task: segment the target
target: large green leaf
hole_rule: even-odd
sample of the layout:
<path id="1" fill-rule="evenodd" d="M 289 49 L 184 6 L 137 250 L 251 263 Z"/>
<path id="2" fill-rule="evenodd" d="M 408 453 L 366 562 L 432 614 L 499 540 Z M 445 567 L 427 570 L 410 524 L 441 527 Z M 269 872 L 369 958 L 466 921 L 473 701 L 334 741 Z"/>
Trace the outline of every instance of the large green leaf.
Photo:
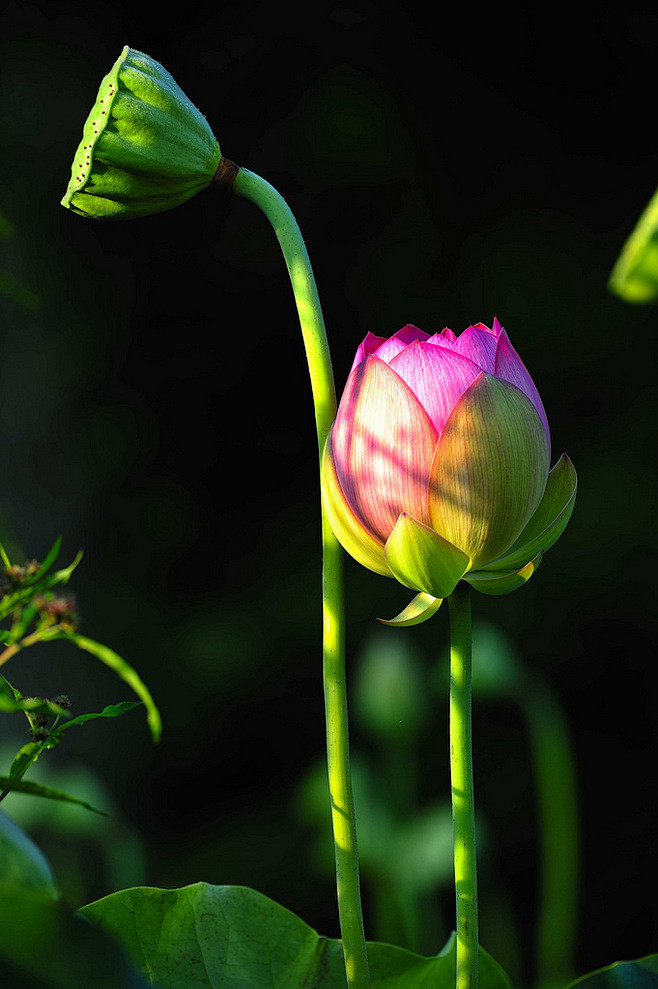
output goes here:
<path id="1" fill-rule="evenodd" d="M 74 986 L 97 989 L 146 989 L 147 982 L 131 968 L 120 947 L 109 937 L 81 919 L 63 904 L 37 893 L 0 890 L 0 985 L 9 989 L 70 989 Z"/>
<path id="2" fill-rule="evenodd" d="M 24 831 L 7 815 L 0 811 L 0 892 L 14 892 L 18 890 L 37 890 L 46 895 L 54 898 L 58 896 L 50 866 L 41 852 Z"/>
<path id="3" fill-rule="evenodd" d="M 636 960 L 630 961 L 617 962 L 576 979 L 568 988 L 577 987 L 584 989 L 658 989 L 658 954 L 652 954 Z"/>
<path id="4" fill-rule="evenodd" d="M 332 989 L 346 989 L 341 941 L 322 937 L 294 914 L 258 892 L 240 886 L 216 886 L 200 883 L 176 890 L 139 887 L 114 893 L 81 909 L 80 914 L 119 939 L 140 971 L 147 975 L 152 984 L 174 989 Z M 453 936 L 438 957 L 425 958 L 391 945 L 371 943 L 367 946 L 373 989 L 452 989 L 455 981 L 455 944 Z M 510 982 L 498 964 L 481 948 L 480 961 L 480 989 L 510 989 Z"/>

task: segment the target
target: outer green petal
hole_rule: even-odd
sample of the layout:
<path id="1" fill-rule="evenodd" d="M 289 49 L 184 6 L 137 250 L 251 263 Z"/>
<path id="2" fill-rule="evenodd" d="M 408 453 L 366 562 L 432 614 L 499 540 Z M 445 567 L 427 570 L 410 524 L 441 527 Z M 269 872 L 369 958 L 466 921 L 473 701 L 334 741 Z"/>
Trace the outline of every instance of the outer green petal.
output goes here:
<path id="1" fill-rule="evenodd" d="M 126 46 L 108 74 L 102 81 L 93 107 L 84 126 L 82 139 L 73 162 L 71 179 L 61 204 L 84 216 L 100 219 L 127 219 L 162 211 L 177 206 L 208 185 L 214 176 L 221 156 L 219 146 L 205 118 L 180 89 L 170 74 L 155 60 Z"/>
<path id="2" fill-rule="evenodd" d="M 460 578 L 470 567 L 469 557 L 441 536 L 406 513 L 401 513 L 386 543 L 385 549 L 386 559 L 393 574 L 401 583 L 412 589 L 430 594 L 438 598 L 447 597 L 453 590 Z"/>
<path id="3" fill-rule="evenodd" d="M 535 558 L 517 571 L 494 572 L 474 571 L 465 576 L 465 580 L 475 589 L 485 594 L 498 596 L 510 593 L 527 582 L 539 566 L 544 553 L 540 552 Z"/>
<path id="4" fill-rule="evenodd" d="M 354 513 L 345 496 L 337 475 L 331 443 L 333 428 L 327 439 L 323 455 L 321 473 L 321 486 L 324 507 L 334 534 L 345 550 L 366 568 L 388 577 L 393 576 L 385 558 L 383 543 L 376 539 Z"/>
<path id="5" fill-rule="evenodd" d="M 419 593 L 412 600 L 395 618 L 388 620 L 382 619 L 378 619 L 381 623 L 395 627 L 408 627 L 420 624 L 432 617 L 441 605 L 443 599 L 439 598 L 435 598 L 431 595 L 423 593 Z"/>
<path id="6" fill-rule="evenodd" d="M 571 516 L 575 503 L 577 488 L 577 475 L 573 464 L 567 455 L 563 455 L 549 474 L 544 495 L 537 509 L 518 538 L 509 550 L 500 557 L 483 566 L 482 570 L 514 570 L 534 558 L 539 551 L 546 551 L 555 543 L 564 530 Z"/>
<path id="7" fill-rule="evenodd" d="M 464 393 L 449 416 L 436 449 L 430 480 L 430 512 L 432 528 L 468 555 L 475 567 L 503 554 L 517 537 L 539 504 L 546 485 L 549 463 L 548 441 L 544 427 L 532 403 L 517 387 L 483 372 Z"/>

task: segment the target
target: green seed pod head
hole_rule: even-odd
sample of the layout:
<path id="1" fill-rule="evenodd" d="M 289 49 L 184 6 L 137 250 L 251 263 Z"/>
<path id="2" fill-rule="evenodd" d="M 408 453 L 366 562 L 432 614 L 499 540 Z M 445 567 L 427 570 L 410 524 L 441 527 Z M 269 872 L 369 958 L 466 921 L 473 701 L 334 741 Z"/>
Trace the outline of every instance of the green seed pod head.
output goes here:
<path id="1" fill-rule="evenodd" d="M 205 118 L 184 94 L 164 67 L 146 55 L 126 46 L 108 74 L 102 80 L 95 103 L 84 126 L 82 139 L 73 162 L 71 179 L 61 204 L 84 216 L 99 219 L 129 219 L 174 208 L 208 186 L 220 162 L 220 148 Z"/>

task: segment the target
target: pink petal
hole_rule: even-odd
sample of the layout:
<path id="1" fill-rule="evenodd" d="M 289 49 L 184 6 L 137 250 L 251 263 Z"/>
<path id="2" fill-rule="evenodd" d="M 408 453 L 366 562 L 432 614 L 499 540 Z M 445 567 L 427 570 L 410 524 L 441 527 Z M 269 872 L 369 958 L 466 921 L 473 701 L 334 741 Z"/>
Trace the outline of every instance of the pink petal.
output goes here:
<path id="1" fill-rule="evenodd" d="M 408 324 L 395 333 L 393 338 L 399 339 L 408 344 L 420 340 L 426 341 L 429 335 L 412 324 Z"/>
<path id="2" fill-rule="evenodd" d="M 452 349 L 452 343 L 457 339 L 453 331 L 446 327 L 440 333 L 436 333 L 430 337 L 426 342 L 435 345 L 443 346 Z"/>
<path id="3" fill-rule="evenodd" d="M 375 352 L 376 356 L 387 363 L 408 345 L 418 340 L 428 340 L 428 334 L 411 324 L 408 324 L 397 332 L 390 338 L 383 343 Z"/>
<path id="4" fill-rule="evenodd" d="M 428 414 L 440 438 L 444 425 L 454 406 L 464 392 L 481 372 L 480 368 L 467 358 L 445 347 L 427 342 L 416 342 L 408 346 L 390 362 L 390 367 L 404 380 Z"/>
<path id="5" fill-rule="evenodd" d="M 495 366 L 497 341 L 489 329 L 481 324 L 469 327 L 463 331 L 452 345 L 451 349 L 470 359 L 483 370 L 493 374 Z"/>
<path id="6" fill-rule="evenodd" d="M 501 333 L 505 332 L 504 329 L 499 322 L 497 318 L 494 317 L 491 333 L 497 338 L 501 335 Z"/>
<path id="7" fill-rule="evenodd" d="M 332 446 L 338 479 L 348 503 L 357 516 L 376 537 L 386 541 L 401 512 L 406 511 L 425 525 L 429 522 L 428 491 L 429 472 L 438 438 L 429 417 L 405 382 L 381 359 L 371 354 L 350 374 L 339 408 L 332 435 Z"/>
<path id="8" fill-rule="evenodd" d="M 501 328 L 498 340 L 494 374 L 498 377 L 513 384 L 520 389 L 533 404 L 544 426 L 550 447 L 550 434 L 548 422 L 542 401 L 531 377 L 521 359 L 513 347 L 505 330 Z"/>
<path id="9" fill-rule="evenodd" d="M 385 342 L 386 338 L 377 336 L 368 331 L 366 336 L 358 348 L 351 368 L 351 372 L 363 360 Z"/>
<path id="10" fill-rule="evenodd" d="M 345 496 L 337 476 L 332 446 L 333 426 L 324 448 L 321 471 L 323 504 L 333 531 L 340 543 L 359 563 L 376 572 L 388 576 L 393 576 L 386 561 L 383 542 L 375 537 L 353 511 Z"/>

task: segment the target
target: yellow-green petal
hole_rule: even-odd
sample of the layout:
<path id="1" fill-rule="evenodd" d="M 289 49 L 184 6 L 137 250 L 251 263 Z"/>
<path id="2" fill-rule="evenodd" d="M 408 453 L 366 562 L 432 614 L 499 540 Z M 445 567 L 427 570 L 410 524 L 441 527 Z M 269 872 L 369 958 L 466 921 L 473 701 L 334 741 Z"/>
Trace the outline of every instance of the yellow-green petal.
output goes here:
<path id="1" fill-rule="evenodd" d="M 429 499 L 431 527 L 469 556 L 474 569 L 505 552 L 518 536 L 539 504 L 546 485 L 549 463 L 548 441 L 544 427 L 532 403 L 517 387 L 483 372 L 464 393 L 449 416 L 437 447 L 431 472 Z"/>
<path id="2" fill-rule="evenodd" d="M 495 596 L 507 594 L 517 589 L 529 580 L 540 564 L 543 555 L 541 551 L 535 558 L 517 571 L 474 571 L 465 576 L 465 580 L 475 589 L 482 593 Z"/>
<path id="3" fill-rule="evenodd" d="M 435 597 L 445 598 L 453 591 L 460 578 L 470 567 L 469 557 L 441 536 L 406 513 L 401 513 L 386 543 L 385 550 L 386 559 L 392 573 L 402 584 L 414 590 L 424 592 Z"/>
<path id="4" fill-rule="evenodd" d="M 577 475 L 573 464 L 567 455 L 563 455 L 549 474 L 544 494 L 539 505 L 520 535 L 507 552 L 497 559 L 483 565 L 482 570 L 514 570 L 532 560 L 539 551 L 547 551 L 557 540 L 564 530 L 573 512 L 577 490 Z"/>
<path id="5" fill-rule="evenodd" d="M 382 619 L 378 619 L 381 623 L 395 627 L 411 627 L 422 623 L 432 617 L 442 604 L 442 598 L 436 598 L 431 595 L 420 592 L 412 600 L 395 618 L 388 620 Z"/>

